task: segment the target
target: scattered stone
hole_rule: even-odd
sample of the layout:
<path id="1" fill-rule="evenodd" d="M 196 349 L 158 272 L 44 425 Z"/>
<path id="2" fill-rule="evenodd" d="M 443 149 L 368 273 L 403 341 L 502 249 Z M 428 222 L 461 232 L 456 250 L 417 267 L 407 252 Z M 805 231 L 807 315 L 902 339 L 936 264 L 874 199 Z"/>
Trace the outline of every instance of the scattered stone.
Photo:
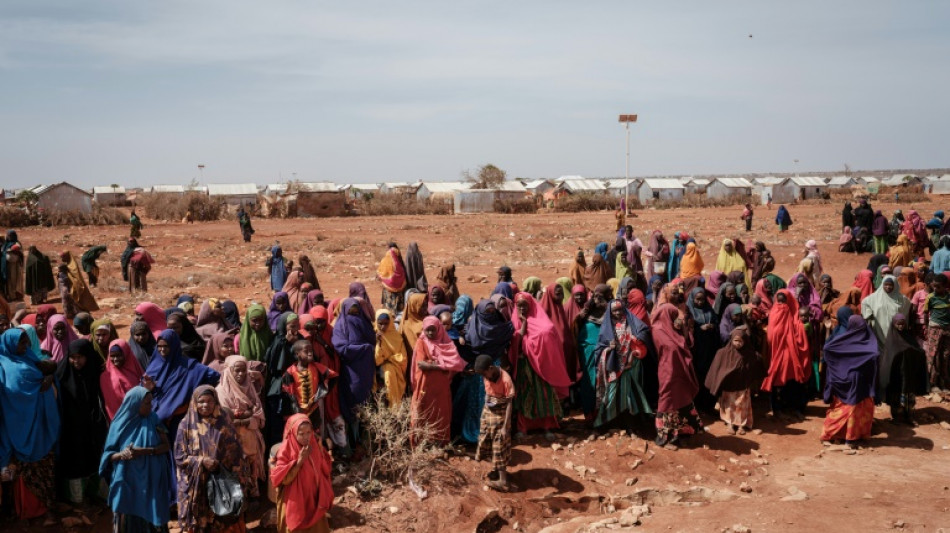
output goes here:
<path id="1" fill-rule="evenodd" d="M 600 435 L 598 438 L 598 440 L 602 441 L 606 440 L 606 435 Z"/>
<path id="2" fill-rule="evenodd" d="M 731 457 L 728 459 L 730 463 L 735 464 L 739 464 L 739 460 L 737 458 Z"/>
<path id="3" fill-rule="evenodd" d="M 798 476 L 803 477 L 805 476 L 805 473 L 801 471 L 800 470 L 797 474 Z"/>
<path id="4" fill-rule="evenodd" d="M 636 477 L 632 477 L 634 478 L 627 478 L 625 482 L 625 485 L 629 487 L 634 485 L 638 482 L 638 478 Z"/>
<path id="5" fill-rule="evenodd" d="M 734 525 L 727 531 L 733 533 L 753 533 L 750 527 L 739 524 Z"/>
<path id="6" fill-rule="evenodd" d="M 553 443 L 551 446 L 551 448 L 553 451 L 557 451 L 561 449 L 562 447 L 561 445 L 557 443 Z"/>
<path id="7" fill-rule="evenodd" d="M 902 529 L 906 525 L 904 521 L 902 520 L 898 520 L 893 524 L 894 528 Z"/>
<path id="8" fill-rule="evenodd" d="M 631 470 L 635 470 L 636 469 L 641 465 L 644 463 L 641 459 L 636 459 L 630 466 Z"/>
<path id="9" fill-rule="evenodd" d="M 720 471 L 725 472 L 727 471 L 726 466 L 724 465 L 719 465 L 718 468 Z"/>
<path id="10" fill-rule="evenodd" d="M 788 488 L 788 495 L 780 499 L 780 501 L 804 501 L 808 499 L 808 495 L 793 485 Z"/>
<path id="11" fill-rule="evenodd" d="M 759 459 L 754 459 L 753 462 L 754 463 L 758 465 L 768 465 L 769 461 L 767 459 L 763 458 L 757 458 Z"/>
<path id="12" fill-rule="evenodd" d="M 869 493 L 865 492 L 864 494 L 863 492 L 862 498 L 867 499 L 873 499 L 873 496 Z"/>
<path id="13" fill-rule="evenodd" d="M 703 478 L 700 474 L 696 474 L 694 477 L 695 481 L 702 481 L 703 479 Z"/>
<path id="14" fill-rule="evenodd" d="M 575 465 L 574 464 L 574 463 L 570 461 L 566 461 L 564 465 L 564 467 L 570 470 L 573 470 Z"/>
<path id="15" fill-rule="evenodd" d="M 748 483 L 744 482 L 742 482 L 739 487 L 739 490 L 744 493 L 750 493 L 754 490 L 753 489 Z"/>
<path id="16" fill-rule="evenodd" d="M 752 433 L 756 435 L 760 435 L 764 432 L 763 431 L 762 429 L 754 429 L 753 428 Z"/>
<path id="17" fill-rule="evenodd" d="M 950 430 L 950 423 L 949 423 L 946 421 L 940 421 L 939 426 L 940 424 L 940 427 L 946 430 Z"/>
<path id="18" fill-rule="evenodd" d="M 640 519 L 644 516 L 650 514 L 650 509 L 648 505 L 642 505 L 638 506 L 632 506 L 623 511 L 618 523 L 621 527 L 632 527 L 640 524 Z"/>
<path id="19" fill-rule="evenodd" d="M 395 506 L 391 506 L 387 508 L 390 514 L 396 514 L 399 512 L 400 508 Z"/>

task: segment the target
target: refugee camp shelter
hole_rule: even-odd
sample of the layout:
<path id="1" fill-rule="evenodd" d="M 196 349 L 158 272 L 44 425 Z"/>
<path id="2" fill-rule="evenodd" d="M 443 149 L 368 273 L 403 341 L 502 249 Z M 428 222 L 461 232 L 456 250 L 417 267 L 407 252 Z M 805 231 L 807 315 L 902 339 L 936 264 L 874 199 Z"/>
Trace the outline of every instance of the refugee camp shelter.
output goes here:
<path id="1" fill-rule="evenodd" d="M 208 194 L 211 199 L 217 202 L 232 205 L 242 205 L 256 202 L 258 193 L 256 185 L 252 183 L 245 183 L 243 184 L 208 184 Z"/>
<path id="2" fill-rule="evenodd" d="M 95 186 L 93 189 L 93 197 L 96 203 L 102 206 L 121 206 L 126 204 L 127 200 L 127 192 L 125 188 L 120 186 L 115 188 L 108 186 Z"/>
<path id="3" fill-rule="evenodd" d="M 420 201 L 453 201 L 455 192 L 471 189 L 472 184 L 468 182 L 457 181 L 449 182 L 427 182 L 423 181 L 416 191 L 416 199 Z"/>
<path id="4" fill-rule="evenodd" d="M 59 211 L 64 212 L 70 211 L 88 214 L 92 212 L 93 195 L 88 192 L 64 181 L 59 183 L 47 185 L 39 185 L 28 189 L 37 196 L 36 207 L 49 212 Z"/>
<path id="5" fill-rule="evenodd" d="M 753 184 L 745 178 L 715 178 L 710 182 L 705 191 L 707 198 L 714 199 L 718 199 L 732 197 L 748 197 L 752 195 L 753 188 Z"/>
<path id="6" fill-rule="evenodd" d="M 651 203 L 656 200 L 670 200 L 675 201 L 684 199 L 685 188 L 680 180 L 673 178 L 647 178 L 642 181 L 637 191 L 637 196 L 640 202 L 645 205 Z"/>
<path id="7" fill-rule="evenodd" d="M 589 194 L 606 192 L 606 187 L 603 181 L 592 179 L 588 179 L 580 177 L 569 177 L 560 181 L 557 186 L 557 190 L 570 194 L 580 194 L 585 193 Z"/>
<path id="8" fill-rule="evenodd" d="M 635 198 L 640 183 L 639 179 L 630 178 L 628 181 L 626 178 L 614 178 L 612 179 L 608 179 L 605 184 L 608 194 L 618 197 L 623 197 L 627 194 Z"/>
<path id="9" fill-rule="evenodd" d="M 379 190 L 380 194 L 386 195 L 389 194 L 400 195 L 406 197 L 410 197 L 414 196 L 418 186 L 418 184 L 412 184 L 405 182 L 385 182 L 380 185 Z"/>
<path id="10" fill-rule="evenodd" d="M 931 194 L 937 194 L 941 195 L 950 194 L 950 174 L 945 174 L 940 176 L 929 176 L 924 181 L 925 189 Z"/>
<path id="11" fill-rule="evenodd" d="M 858 184 L 857 180 L 851 177 L 847 176 L 835 176 L 828 179 L 827 182 L 829 188 L 849 188 L 853 186 Z"/>
<path id="12" fill-rule="evenodd" d="M 346 193 L 333 182 L 301 182 L 294 187 L 296 199 L 296 215 L 303 217 L 319 217 L 342 216 L 346 214 Z"/>
<path id="13" fill-rule="evenodd" d="M 790 203 L 802 200 L 821 198 L 827 193 L 828 186 L 823 179 L 816 177 L 790 177 L 785 179 L 780 183 L 772 187 L 772 197 L 773 203 Z"/>
<path id="14" fill-rule="evenodd" d="M 144 190 L 144 192 L 159 194 L 174 194 L 183 195 L 185 192 L 185 187 L 182 185 L 153 185 L 153 186 Z"/>
<path id="15" fill-rule="evenodd" d="M 686 194 L 702 194 L 706 193 L 711 180 L 704 178 L 691 178 L 687 181 L 681 181 L 684 185 Z"/>
<path id="16" fill-rule="evenodd" d="M 346 184 L 339 187 L 349 198 L 356 199 L 360 199 L 377 196 L 380 194 L 380 185 L 372 183 L 356 183 L 352 184 Z"/>
<path id="17" fill-rule="evenodd" d="M 522 182 L 527 192 L 533 195 L 538 195 L 543 196 L 550 191 L 554 189 L 556 185 L 553 181 L 546 179 L 539 179 Z"/>

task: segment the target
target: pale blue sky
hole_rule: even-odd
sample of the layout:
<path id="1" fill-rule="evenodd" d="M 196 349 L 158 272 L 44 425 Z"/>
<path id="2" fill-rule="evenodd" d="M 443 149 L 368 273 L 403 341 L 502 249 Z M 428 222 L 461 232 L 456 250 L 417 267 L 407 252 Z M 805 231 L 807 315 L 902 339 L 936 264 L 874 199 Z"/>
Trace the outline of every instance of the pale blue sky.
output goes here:
<path id="1" fill-rule="evenodd" d="M 79 185 L 183 183 L 197 176 L 197 163 L 204 163 L 204 182 L 271 182 L 297 174 L 298 179 L 367 182 L 425 179 L 454 180 L 464 170 L 491 161 L 514 177 L 619 176 L 624 173 L 624 137 L 618 113 L 640 113 L 632 135 L 631 175 L 793 171 L 796 157 L 801 170 L 839 170 L 846 161 L 855 169 L 948 167 L 947 146 L 950 136 L 950 2 L 873 1 L 520 2 L 342 2 L 233 0 L 85 1 L 4 0 L 0 5 L 0 181 L 5 187 L 67 179 Z"/>

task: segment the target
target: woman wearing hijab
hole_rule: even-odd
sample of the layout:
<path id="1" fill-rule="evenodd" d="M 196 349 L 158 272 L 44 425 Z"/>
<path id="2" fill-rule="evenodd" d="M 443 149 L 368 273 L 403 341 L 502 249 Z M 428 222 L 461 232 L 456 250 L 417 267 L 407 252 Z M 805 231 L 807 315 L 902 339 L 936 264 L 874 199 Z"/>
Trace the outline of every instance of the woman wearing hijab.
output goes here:
<path id="1" fill-rule="evenodd" d="M 716 270 L 709 273 L 705 278 L 705 282 L 704 287 L 708 297 L 712 303 L 713 302 L 721 289 L 722 286 L 727 283 L 728 277 L 721 271 Z"/>
<path id="2" fill-rule="evenodd" d="M 646 298 L 640 289 L 631 289 L 627 294 L 625 305 L 626 309 L 645 324 L 649 326 L 650 324 Z"/>
<path id="3" fill-rule="evenodd" d="M 422 332 L 422 322 L 428 315 L 428 297 L 426 293 L 414 292 L 410 292 L 405 307 L 405 313 L 400 328 L 400 332 L 404 338 L 405 345 L 407 346 L 407 353 L 414 347 L 418 338 Z"/>
<path id="4" fill-rule="evenodd" d="M 536 299 L 540 300 L 542 292 L 543 284 L 542 280 L 535 276 L 530 276 L 525 278 L 521 290 L 530 294 Z M 432 297 L 430 292 L 430 306 Z"/>
<path id="5" fill-rule="evenodd" d="M 429 285 L 428 291 L 427 310 L 429 315 L 438 316 L 433 311 L 440 306 L 447 306 L 447 296 L 445 291 L 445 287 L 438 282 Z M 448 309 L 452 309 L 450 305 Z"/>
<path id="6" fill-rule="evenodd" d="M 244 322 L 241 326 L 238 351 L 249 361 L 266 361 L 268 349 L 272 343 L 274 334 L 268 322 L 267 314 L 261 304 L 253 304 L 246 310 Z"/>
<path id="7" fill-rule="evenodd" d="M 421 424 L 428 426 L 432 432 L 431 439 L 437 445 L 444 446 L 448 444 L 451 438 L 452 396 L 450 386 L 453 374 L 464 370 L 466 363 L 460 356 L 455 346 L 438 317 L 430 316 L 423 320 L 423 332 L 414 346 L 411 371 L 413 390 L 411 405 L 412 419 L 412 427 L 417 427 Z M 417 444 L 413 438 L 413 445 Z"/>
<path id="8" fill-rule="evenodd" d="M 844 253 L 859 253 L 855 245 L 853 232 L 851 227 L 843 227 L 842 233 L 839 238 L 838 251 Z"/>
<path id="9" fill-rule="evenodd" d="M 346 455 L 349 451 L 346 433 L 346 424 L 343 418 L 340 403 L 339 379 L 342 369 L 340 359 L 333 345 L 333 327 L 329 322 L 329 312 L 324 306 L 312 307 L 305 332 L 309 337 L 314 354 L 314 363 L 321 365 L 338 378 L 327 381 L 327 394 L 323 399 L 323 416 L 322 427 L 318 428 L 320 435 L 328 437 L 332 440 L 335 448 L 342 452 L 334 452 L 335 456 Z"/>
<path id="10" fill-rule="evenodd" d="M 15 301 L 23 299 L 24 293 L 24 255 L 22 249 L 22 245 L 19 243 L 17 233 L 13 230 L 8 230 L 6 238 L 3 242 L 0 251 L 0 276 L 4 282 L 2 290 L 8 301 Z"/>
<path id="11" fill-rule="evenodd" d="M 861 299 L 867 298 L 869 296 L 874 292 L 873 279 L 874 276 L 872 271 L 866 269 L 858 272 L 855 277 L 855 280 L 852 287 L 859 289 L 861 295 Z"/>
<path id="12" fill-rule="evenodd" d="M 681 260 L 678 277 L 684 281 L 693 278 L 697 278 L 701 276 L 704 267 L 704 263 L 696 245 L 693 241 L 686 245 L 685 251 Z"/>
<path id="13" fill-rule="evenodd" d="M 231 330 L 214 334 L 207 344 L 202 363 L 217 372 L 224 373 L 226 359 L 232 355 L 235 355 L 238 347 L 235 341 L 238 332 Z M 260 375 L 261 365 L 259 361 L 253 361 L 252 366 L 258 370 L 257 374 Z M 262 378 L 256 381 L 262 386 L 263 376 L 256 376 Z"/>
<path id="14" fill-rule="evenodd" d="M 798 302 L 788 289 L 780 289 L 775 295 L 775 300 L 769 313 L 767 336 L 771 351 L 768 373 L 762 384 L 762 390 L 770 393 L 772 416 L 780 417 L 783 410 L 789 409 L 800 419 L 804 419 L 804 410 L 808 400 L 804 388 L 811 376 L 810 348 L 804 325 L 800 319 Z"/>
<path id="15" fill-rule="evenodd" d="M 721 316 L 719 325 L 718 331 L 720 340 L 722 345 L 728 345 L 733 331 L 738 327 L 744 325 L 744 315 L 741 303 L 732 303 L 725 307 Z M 746 334 L 751 335 L 747 328 Z"/>
<path id="16" fill-rule="evenodd" d="M 913 246 L 915 256 L 922 256 L 926 250 L 930 249 L 931 242 L 926 229 L 926 225 L 916 210 L 910 210 L 902 227 L 902 233 L 909 239 Z"/>
<path id="17" fill-rule="evenodd" d="M 942 274 L 943 272 L 950 271 L 950 236 L 942 235 L 939 241 L 939 245 L 937 249 L 933 254 L 931 260 L 930 271 L 936 274 Z M 948 220 L 948 224 L 950 224 L 950 220 Z"/>
<path id="18" fill-rule="evenodd" d="M 267 321 L 272 331 L 276 331 L 278 320 L 282 314 L 291 311 L 289 300 L 286 293 L 280 290 L 279 292 L 275 293 L 267 313 Z"/>
<path id="19" fill-rule="evenodd" d="M 108 352 L 111 342 L 118 338 L 118 334 L 111 320 L 107 318 L 102 318 L 93 322 L 91 329 L 92 334 L 91 337 L 94 351 L 98 354 L 99 360 L 96 364 L 100 369 L 104 366 L 108 356 Z"/>
<path id="20" fill-rule="evenodd" d="M 513 327 L 510 321 L 504 319 L 491 300 L 484 299 L 467 315 L 456 315 L 467 297 L 463 295 L 458 301 L 452 325 L 465 335 L 457 344 L 456 349 L 461 345 L 468 349 L 459 351 L 461 357 L 474 360 L 481 355 L 489 356 L 497 366 L 507 352 L 513 333 Z M 457 434 L 464 442 L 477 443 L 480 433 L 480 419 L 485 400 L 484 382 L 482 376 L 477 373 L 470 375 L 463 373 L 458 379 L 458 384 L 453 397 L 453 434 Z"/>
<path id="21" fill-rule="evenodd" d="M 81 265 L 84 272 L 86 272 L 89 279 L 89 284 L 93 287 L 97 286 L 100 270 L 97 261 L 102 254 L 107 252 L 107 247 L 102 245 L 98 245 L 90 248 L 81 255 Z"/>
<path id="22" fill-rule="evenodd" d="M 79 338 L 64 316 L 60 314 L 53 314 L 46 325 L 47 333 L 40 345 L 42 350 L 49 352 L 51 359 L 58 363 L 66 358 L 68 348 L 71 343 Z"/>
<path id="23" fill-rule="evenodd" d="M 842 227 L 854 227 L 855 223 L 853 212 L 853 207 L 850 201 L 846 201 L 842 211 Z"/>
<path id="24" fill-rule="evenodd" d="M 408 279 L 408 273 L 401 254 L 395 243 L 390 242 L 387 251 L 378 266 L 376 277 L 382 285 L 382 296 L 381 300 L 382 306 L 388 309 L 393 313 L 397 315 L 402 312 L 405 304 L 404 290 L 415 287 L 415 278 L 411 285 Z M 412 243 L 410 243 L 410 253 L 412 250 Z M 421 254 L 419 258 L 421 267 Z"/>
<path id="25" fill-rule="evenodd" d="M 669 303 L 660 305 L 656 310 L 653 319 L 652 334 L 658 357 L 659 396 L 656 421 L 657 431 L 656 444 L 671 449 L 676 449 L 681 437 L 703 432 L 703 427 L 693 402 L 699 390 L 699 384 L 693 368 L 688 339 L 684 334 L 687 324 L 680 315 L 680 309 Z"/>
<path id="26" fill-rule="evenodd" d="M 331 461 L 309 419 L 304 414 L 295 414 L 289 418 L 286 424 L 282 441 L 270 468 L 270 480 L 277 492 L 277 527 L 279 533 L 299 532 L 304 533 L 330 533 L 330 527 L 326 515 L 333 504 L 334 494 L 331 479 Z"/>
<path id="27" fill-rule="evenodd" d="M 319 290 L 321 289 L 321 287 L 314 268 L 311 261 L 307 255 L 302 254 L 298 256 L 298 263 L 303 274 L 303 283 L 309 283 L 312 289 Z"/>
<path id="28" fill-rule="evenodd" d="M 521 391 L 515 399 L 514 408 L 518 414 L 518 432 L 524 434 L 533 429 L 545 429 L 548 440 L 553 437 L 549 430 L 559 428 L 558 418 L 562 415 L 559 397 L 566 397 L 572 381 L 567 374 L 563 352 L 563 342 L 554 325 L 531 295 L 519 292 L 515 299 L 515 312 L 512 317 L 514 333 L 509 351 L 509 362 L 514 372 L 516 390 Z"/>
<path id="29" fill-rule="evenodd" d="M 449 264 L 441 267 L 438 275 L 437 280 L 445 289 L 446 296 L 448 305 L 454 306 L 456 301 L 460 295 L 458 285 L 457 286 L 458 280 L 455 273 L 456 269 L 456 264 Z"/>
<path id="30" fill-rule="evenodd" d="M 575 257 L 569 271 L 569 276 L 575 286 L 577 284 L 583 285 L 585 282 L 585 276 L 587 265 L 583 250 L 578 249 L 575 255 Z"/>
<path id="31" fill-rule="evenodd" d="M 304 282 L 304 275 L 302 271 L 296 269 L 288 273 L 286 280 L 280 291 L 287 295 L 289 309 L 293 311 L 297 310 L 306 296 L 306 293 L 302 292 L 301 288 Z"/>
<path id="32" fill-rule="evenodd" d="M 297 361 L 292 346 L 303 337 L 300 334 L 300 319 L 295 313 L 286 312 L 279 317 L 277 329 L 269 346 L 266 353 L 266 363 L 267 375 L 263 394 L 265 405 L 266 427 L 265 440 L 268 447 L 279 442 L 283 431 L 283 416 L 291 414 L 290 408 L 282 392 L 282 380 L 287 369 Z"/>
<path id="33" fill-rule="evenodd" d="M 83 276 L 78 263 L 71 255 L 70 251 L 63 251 L 60 256 L 62 264 L 66 265 L 68 277 L 71 283 L 70 296 L 77 311 L 91 313 L 99 310 L 99 307 L 89 289 Z"/>
<path id="34" fill-rule="evenodd" d="M 58 474 L 67 481 L 69 502 L 82 505 L 86 492 L 95 492 L 98 487 L 89 487 L 89 479 L 98 472 L 100 453 L 104 446 L 107 429 L 107 419 L 103 407 L 100 389 L 101 360 L 89 340 L 81 339 L 70 344 L 68 358 L 59 362 L 56 374 L 59 385 L 62 424 L 58 465 Z"/>
<path id="35" fill-rule="evenodd" d="M 428 284 L 424 266 L 424 259 L 417 242 L 410 242 L 407 249 L 407 253 L 405 257 L 405 267 L 406 289 L 413 288 L 422 292 L 427 292 Z"/>
<path id="36" fill-rule="evenodd" d="M 138 361 L 134 356 L 128 342 L 118 338 L 110 343 L 108 358 L 105 365 L 105 369 L 99 377 L 99 390 L 101 390 L 105 413 L 110 421 L 114 418 L 120 407 L 127 392 L 133 388 L 141 384 L 144 372 Z"/>
<path id="37" fill-rule="evenodd" d="M 376 339 L 372 324 L 363 314 L 358 301 L 352 298 L 346 298 L 340 306 L 340 316 L 334 327 L 332 336 L 333 346 L 341 361 L 340 383 L 341 409 L 343 417 L 351 431 L 350 438 L 355 442 L 359 442 L 359 429 L 356 414 L 360 406 L 369 399 L 375 377 L 375 351 Z"/>
<path id="38" fill-rule="evenodd" d="M 884 351 L 881 354 L 878 375 L 878 392 L 876 398 L 883 398 L 889 406 L 893 421 L 913 425 L 913 409 L 916 403 L 915 396 L 925 394 L 929 391 L 927 375 L 927 357 L 911 330 L 906 316 L 898 313 L 892 320 Z"/>
<path id="39" fill-rule="evenodd" d="M 775 220 L 776 223 L 779 227 L 781 232 L 786 232 L 793 223 L 789 213 L 785 205 L 780 205 L 777 212 Z"/>
<path id="40" fill-rule="evenodd" d="M 724 317 L 726 307 L 732 304 L 742 304 L 735 286 L 731 283 L 727 282 L 720 286 L 712 305 L 713 313 L 718 317 Z M 726 342 L 724 338 L 722 342 Z"/>
<path id="41" fill-rule="evenodd" d="M 31 245 L 28 250 L 25 267 L 25 293 L 31 297 L 31 301 L 33 305 L 41 304 L 46 301 L 47 295 L 56 288 L 56 282 L 54 277 L 50 260 L 46 255 L 39 251 L 36 247 Z"/>
<path id="42" fill-rule="evenodd" d="M 160 307 L 151 302 L 141 302 L 135 308 L 135 315 L 136 319 L 141 320 L 147 323 L 152 333 L 153 337 L 157 339 L 159 335 L 166 327 L 166 318 L 164 313 Z"/>
<path id="43" fill-rule="evenodd" d="M 932 283 L 933 289 L 923 302 L 924 311 L 923 315 L 928 317 L 926 327 L 926 341 L 924 345 L 927 356 L 931 386 L 940 389 L 950 389 L 950 300 L 948 289 L 950 283 L 950 274 L 946 273 L 933 277 Z M 906 316 L 906 311 L 899 311 Z"/>
<path id="44" fill-rule="evenodd" d="M 118 533 L 157 531 L 167 527 L 170 517 L 170 483 L 167 459 L 170 448 L 167 432 L 152 408 L 152 393 L 142 386 L 136 386 L 127 393 L 113 419 L 105 441 L 104 449 L 99 460 L 98 473 L 109 487 L 107 502 L 113 513 L 113 530 Z"/>
<path id="45" fill-rule="evenodd" d="M 30 348 L 30 338 L 23 329 L 13 328 L 4 332 L 0 338 L 0 441 L 0 468 L 11 467 L 17 484 L 25 492 L 15 494 L 17 514 L 21 520 L 47 515 L 46 527 L 54 523 L 49 512 L 53 507 L 54 493 L 56 445 L 60 438 L 61 420 L 57 401 L 58 391 L 54 387 L 56 366 L 53 362 L 42 360 L 39 353 Z M 24 413 L 32 413 L 28 418 Z"/>
<path id="46" fill-rule="evenodd" d="M 896 278 L 892 276 L 886 276 L 881 285 L 875 292 L 863 300 L 861 304 L 861 314 L 873 331 L 878 342 L 879 349 L 883 350 L 887 339 L 893 317 L 898 314 L 909 315 L 910 309 L 910 301 L 897 290 Z"/>
<path id="47" fill-rule="evenodd" d="M 647 257 L 647 277 L 652 279 L 655 275 L 659 275 L 664 281 L 670 254 L 670 245 L 660 230 L 654 230 L 651 235 L 650 243 L 645 253 Z"/>
<path id="48" fill-rule="evenodd" d="M 745 278 L 747 271 L 747 267 L 744 259 L 739 254 L 735 248 L 733 239 L 723 239 L 716 263 L 716 270 L 727 275 L 733 272 L 741 272 Z"/>
<path id="49" fill-rule="evenodd" d="M 375 314 L 375 310 L 368 296 L 365 286 L 361 282 L 355 281 L 350 283 L 348 290 L 349 292 L 349 298 L 353 298 L 358 300 L 362 311 L 368 320 L 373 321 Z"/>
<path id="50" fill-rule="evenodd" d="M 874 254 L 883 254 L 887 252 L 888 222 L 881 210 L 876 210 L 874 214 L 871 227 L 871 231 L 874 243 Z"/>
<path id="51" fill-rule="evenodd" d="M 264 459 L 265 450 L 262 432 L 265 422 L 265 417 L 260 397 L 249 376 L 248 361 L 241 355 L 232 355 L 226 359 L 220 382 L 216 388 L 217 395 L 222 407 L 230 411 L 232 420 L 245 462 L 249 479 L 253 480 L 250 496 L 255 497 L 259 496 L 258 481 L 266 481 L 266 475 Z"/>
<path id="52" fill-rule="evenodd" d="M 710 305 L 703 288 L 697 287 L 690 292 L 686 300 L 686 305 L 691 317 L 693 340 L 691 348 L 693 368 L 700 383 L 704 383 L 711 364 L 720 345 L 719 330 L 719 319 Z M 711 410 L 715 402 L 714 396 L 702 387 L 695 399 L 696 404 L 703 410 Z"/>
<path id="53" fill-rule="evenodd" d="M 282 249 L 279 244 L 271 247 L 271 256 L 267 261 L 266 265 L 268 268 L 271 289 L 275 291 L 281 291 L 285 283 L 288 271 L 282 253 Z"/>
<path id="54" fill-rule="evenodd" d="M 230 415 L 220 404 L 214 386 L 204 385 L 196 388 L 192 394 L 188 410 L 177 431 L 173 453 L 177 469 L 177 495 L 179 526 L 185 532 L 213 531 L 233 533 L 246 531 L 242 511 L 237 517 L 226 522 L 215 515 L 210 506 L 207 488 L 210 475 L 214 472 L 231 472 L 239 478 L 244 494 L 250 494 L 250 480 L 247 475 L 242 456 L 242 448 Z"/>
<path id="55" fill-rule="evenodd" d="M 183 352 L 186 357 L 199 361 L 203 360 L 206 344 L 196 330 L 194 326 L 188 318 L 184 311 L 173 307 L 166 320 L 167 327 L 178 334 Z"/>
<path id="56" fill-rule="evenodd" d="M 594 422 L 595 428 L 604 426 L 624 413 L 628 413 L 633 416 L 653 414 L 645 393 L 643 360 L 647 355 L 650 339 L 648 326 L 627 310 L 622 300 L 612 300 L 609 305 L 609 313 L 605 314 L 599 333 L 598 341 L 593 354 L 596 358 L 596 418 Z"/>
<path id="57" fill-rule="evenodd" d="M 849 319 L 854 315 L 859 315 L 859 312 L 854 312 L 850 306 L 843 306 L 836 311 L 834 325 L 833 329 L 832 329 L 826 342 L 844 333 L 847 329 Z"/>
<path id="58" fill-rule="evenodd" d="M 748 330 L 744 325 L 732 330 L 724 347 L 717 352 L 705 380 L 705 385 L 712 395 L 718 398 L 719 411 L 721 420 L 726 423 L 728 432 L 732 434 L 744 434 L 753 427 L 752 390 L 760 384 L 764 373 L 760 359 L 754 349 Z"/>
<path id="59" fill-rule="evenodd" d="M 590 290 L 601 284 L 605 284 L 610 277 L 607 265 L 602 255 L 598 253 L 595 253 L 590 265 L 586 268 L 584 276 L 584 285 Z"/>
<path id="60" fill-rule="evenodd" d="M 598 365 L 602 352 L 596 351 L 600 341 L 600 333 L 606 318 L 608 302 L 603 295 L 603 291 L 595 291 L 588 301 L 586 290 L 582 290 L 576 293 L 584 298 L 583 304 L 572 299 L 572 304 L 577 310 L 573 312 L 569 310 L 569 317 L 573 314 L 572 324 L 577 336 L 577 345 L 579 364 L 579 378 L 577 373 L 569 374 L 578 381 L 577 392 L 586 421 L 592 426 L 597 415 L 597 389 Z"/>
<path id="61" fill-rule="evenodd" d="M 818 280 L 824 272 L 820 254 L 815 240 L 812 239 L 805 242 L 805 259 L 810 260 L 812 267 L 809 275 L 810 275 L 813 286 L 818 286 Z"/>
<path id="62" fill-rule="evenodd" d="M 374 326 L 376 334 L 375 357 L 375 364 L 382 377 L 390 409 L 398 409 L 406 393 L 406 371 L 408 363 L 408 357 L 402 337 L 398 331 L 389 310 L 384 308 L 376 311 Z"/>
<path id="63" fill-rule="evenodd" d="M 906 235 L 902 234 L 898 236 L 896 244 L 890 248 L 889 254 L 890 256 L 888 264 L 892 269 L 896 267 L 906 267 L 910 265 L 916 257 L 910 241 Z"/>
<path id="64" fill-rule="evenodd" d="M 297 314 L 300 316 L 306 316 L 314 306 L 325 306 L 326 304 L 324 300 L 324 293 L 318 289 L 315 289 L 307 291 L 306 296 L 297 310 Z"/>
<path id="65" fill-rule="evenodd" d="M 228 324 L 225 318 L 222 302 L 216 298 L 208 298 L 201 304 L 195 325 L 195 329 L 206 344 L 215 334 L 232 329 Z"/>
<path id="66" fill-rule="evenodd" d="M 850 448 L 857 448 L 857 441 L 870 437 L 873 419 L 877 380 L 879 350 L 877 341 L 862 317 L 854 314 L 849 319 L 846 331 L 825 343 L 823 352 L 827 376 L 823 400 L 830 405 L 826 415 L 820 440 L 826 442 L 844 439 Z"/>
<path id="67" fill-rule="evenodd" d="M 235 328 L 240 329 L 242 325 L 240 318 L 240 314 L 237 305 L 231 300 L 224 300 L 222 303 L 222 307 L 225 319 L 227 325 L 227 329 L 233 329 Z"/>
<path id="68" fill-rule="evenodd" d="M 558 284 L 550 284 L 545 290 L 541 298 L 540 304 L 542 309 L 552 322 L 561 337 L 564 353 L 565 367 L 569 378 L 572 383 L 576 381 L 577 371 L 577 344 L 573 326 L 568 321 L 567 313 L 561 303 L 563 290 Z"/>
<path id="69" fill-rule="evenodd" d="M 156 340 L 146 322 L 139 320 L 135 320 L 130 327 L 130 336 L 128 343 L 133 355 L 142 369 L 148 368 L 155 346 Z"/>

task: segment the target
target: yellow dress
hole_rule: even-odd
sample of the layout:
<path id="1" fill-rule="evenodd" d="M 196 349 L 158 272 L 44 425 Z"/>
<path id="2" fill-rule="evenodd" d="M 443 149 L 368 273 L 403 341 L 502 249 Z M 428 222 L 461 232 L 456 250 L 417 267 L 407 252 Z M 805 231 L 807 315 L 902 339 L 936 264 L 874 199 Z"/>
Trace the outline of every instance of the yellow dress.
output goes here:
<path id="1" fill-rule="evenodd" d="M 377 342 L 375 350 L 375 364 L 379 367 L 382 374 L 390 407 L 395 408 L 399 405 L 405 395 L 406 385 L 406 371 L 408 360 L 407 352 L 402 337 L 391 321 Z M 381 309 L 376 312 L 377 321 L 374 321 L 374 327 L 379 334 L 377 322 L 379 317 L 383 314 L 392 315 L 388 309 Z"/>

